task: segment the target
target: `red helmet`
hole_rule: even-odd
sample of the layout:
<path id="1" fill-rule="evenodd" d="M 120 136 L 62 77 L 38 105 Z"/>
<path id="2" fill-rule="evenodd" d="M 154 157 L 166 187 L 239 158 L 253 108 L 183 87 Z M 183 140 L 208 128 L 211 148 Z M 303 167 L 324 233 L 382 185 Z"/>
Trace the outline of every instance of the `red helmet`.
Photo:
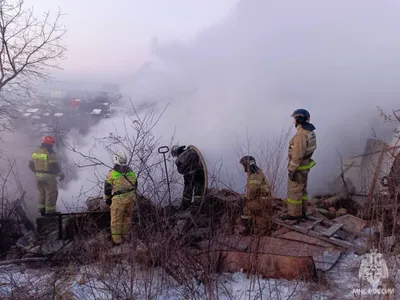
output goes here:
<path id="1" fill-rule="evenodd" d="M 51 145 L 55 144 L 55 138 L 52 136 L 44 136 L 42 140 L 43 145 L 44 144 L 48 144 Z"/>

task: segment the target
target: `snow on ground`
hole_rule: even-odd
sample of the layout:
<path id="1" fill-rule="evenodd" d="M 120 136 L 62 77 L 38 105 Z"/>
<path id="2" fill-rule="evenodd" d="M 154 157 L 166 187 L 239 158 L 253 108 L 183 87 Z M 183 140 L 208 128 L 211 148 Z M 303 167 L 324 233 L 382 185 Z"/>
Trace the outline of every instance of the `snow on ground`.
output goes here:
<path id="1" fill-rule="evenodd" d="M 22 266 L 1 266 L 0 271 L 0 295 L 1 299 L 14 295 L 17 299 L 46 299 L 55 293 L 59 297 L 64 293 L 64 299 L 158 299 L 207 299 L 205 294 L 209 292 L 201 283 L 195 281 L 183 286 L 166 279 L 161 270 L 142 270 L 137 266 L 126 263 L 111 266 L 92 265 L 59 269 L 55 268 L 29 269 Z M 353 294 L 353 288 L 360 287 L 358 273 L 361 257 L 352 253 L 345 253 L 333 268 L 322 276 L 323 280 L 320 284 L 271 279 L 263 279 L 241 273 L 219 275 L 212 288 L 220 300 L 269 299 L 327 299 L 356 299 Z M 365 296 L 361 299 L 374 299 Z M 17 298 L 24 295 L 28 298 Z M 75 297 L 67 298 L 66 295 Z"/>

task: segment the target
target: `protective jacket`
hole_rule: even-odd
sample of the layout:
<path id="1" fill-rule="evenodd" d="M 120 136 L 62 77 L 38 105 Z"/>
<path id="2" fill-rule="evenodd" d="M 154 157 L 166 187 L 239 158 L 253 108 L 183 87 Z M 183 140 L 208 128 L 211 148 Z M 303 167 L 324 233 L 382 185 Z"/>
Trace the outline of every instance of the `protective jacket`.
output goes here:
<path id="1" fill-rule="evenodd" d="M 255 173 L 250 173 L 247 178 L 247 189 L 246 187 L 248 201 L 252 201 L 260 199 L 260 200 L 264 200 L 268 199 L 269 196 L 270 198 L 271 193 L 269 184 L 266 179 L 265 176 L 260 168 L 259 167 Z"/>
<path id="2" fill-rule="evenodd" d="M 289 174 L 293 174 L 295 177 L 289 177 L 288 184 L 287 202 L 288 216 L 295 217 L 305 216 L 307 212 L 308 192 L 307 194 L 308 174 L 310 170 L 315 164 L 314 160 L 311 159 L 313 154 L 317 147 L 316 140 L 316 136 L 314 132 L 315 127 L 309 123 L 304 123 L 306 124 L 296 125 L 297 132 L 290 142 L 288 154 L 289 158 L 288 168 Z"/>
<path id="3" fill-rule="evenodd" d="M 186 175 L 195 173 L 200 171 L 204 171 L 203 168 L 200 158 L 196 151 L 194 149 L 188 148 L 179 155 L 175 162 L 178 172 L 182 175 Z"/>
<path id="4" fill-rule="evenodd" d="M 104 190 L 105 198 L 108 199 L 115 198 L 113 199 L 123 198 L 136 191 L 137 185 L 136 174 L 127 166 L 115 165 L 113 169 L 108 172 L 104 185 Z"/>
<path id="5" fill-rule="evenodd" d="M 178 173 L 182 174 L 184 178 L 184 188 L 182 198 L 182 207 L 187 208 L 190 204 L 193 196 L 195 202 L 199 201 L 203 198 L 205 190 L 205 186 L 206 178 L 205 171 L 200 157 L 196 150 L 189 146 L 189 147 L 180 154 L 177 158 L 175 162 L 177 167 Z"/>
<path id="6" fill-rule="evenodd" d="M 29 167 L 35 174 L 37 178 L 42 178 L 57 177 L 61 173 L 61 169 L 57 159 L 57 155 L 51 148 L 43 147 L 39 147 L 32 153 L 31 158 L 29 162 Z"/>
<path id="7" fill-rule="evenodd" d="M 137 180 L 136 175 L 128 166 L 121 166 L 116 164 L 113 169 L 108 172 L 104 186 L 104 191 L 106 202 L 111 201 L 110 209 L 111 223 L 111 236 L 114 243 L 118 244 L 122 243 L 124 239 L 129 239 L 132 222 L 132 214 L 133 204 L 136 199 Z"/>
<path id="8" fill-rule="evenodd" d="M 42 215 L 56 213 L 56 206 L 58 195 L 58 190 L 56 177 L 59 176 L 63 178 L 64 177 L 57 159 L 57 156 L 53 149 L 42 145 L 32 153 L 29 163 L 30 170 L 35 173 L 37 190 L 38 190 L 38 198 L 37 202 L 39 211 Z"/>
<path id="9" fill-rule="evenodd" d="M 294 173 L 295 171 L 308 170 L 312 168 L 316 164 L 311 158 L 313 154 L 317 147 L 316 140 L 316 136 L 314 130 L 307 130 L 302 127 L 302 125 L 297 125 L 297 131 L 295 135 L 291 140 L 289 145 L 288 156 L 289 160 L 288 167 L 288 171 Z M 312 128 L 314 128 L 311 123 Z"/>

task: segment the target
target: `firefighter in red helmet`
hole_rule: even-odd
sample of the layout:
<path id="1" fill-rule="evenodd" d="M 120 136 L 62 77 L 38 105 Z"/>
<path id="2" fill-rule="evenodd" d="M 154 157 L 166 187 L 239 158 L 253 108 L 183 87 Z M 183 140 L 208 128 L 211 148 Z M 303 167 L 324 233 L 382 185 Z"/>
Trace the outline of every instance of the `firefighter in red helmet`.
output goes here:
<path id="1" fill-rule="evenodd" d="M 57 180 L 56 180 L 58 176 L 61 182 L 65 177 L 64 173 L 62 171 L 53 148 L 56 139 L 52 136 L 44 136 L 42 140 L 41 146 L 36 149 L 32 154 L 29 163 L 29 167 L 35 175 L 37 188 L 39 193 L 38 200 L 38 208 L 41 215 L 46 216 L 57 214 L 56 205 L 58 195 Z"/>

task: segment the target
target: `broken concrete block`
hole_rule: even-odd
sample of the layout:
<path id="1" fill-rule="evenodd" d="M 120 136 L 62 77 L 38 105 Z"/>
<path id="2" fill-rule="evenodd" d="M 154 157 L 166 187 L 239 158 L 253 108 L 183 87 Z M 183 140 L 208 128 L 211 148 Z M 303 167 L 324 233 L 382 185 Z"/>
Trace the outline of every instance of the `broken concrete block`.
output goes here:
<path id="1" fill-rule="evenodd" d="M 331 217 L 330 216 L 330 212 L 328 210 L 320 208 L 316 208 L 316 212 L 320 213 L 322 215 L 327 218 Z"/>
<path id="2" fill-rule="evenodd" d="M 29 251 L 31 249 L 36 245 L 37 237 L 34 231 L 31 230 L 17 241 L 16 244 L 19 247 L 25 251 Z"/>

